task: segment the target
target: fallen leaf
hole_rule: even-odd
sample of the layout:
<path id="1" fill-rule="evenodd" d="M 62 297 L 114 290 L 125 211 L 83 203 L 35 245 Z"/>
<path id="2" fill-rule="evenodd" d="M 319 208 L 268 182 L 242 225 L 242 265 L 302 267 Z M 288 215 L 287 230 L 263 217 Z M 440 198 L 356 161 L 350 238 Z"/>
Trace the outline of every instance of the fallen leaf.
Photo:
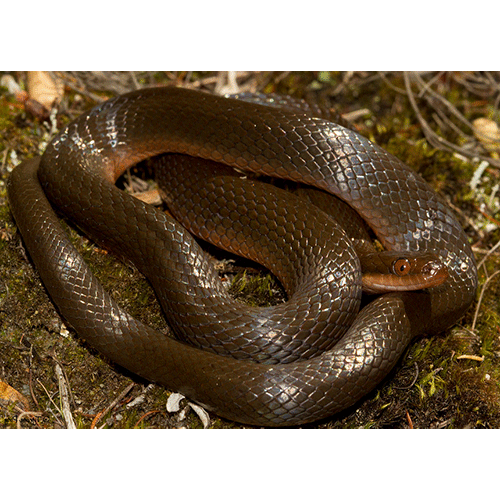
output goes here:
<path id="1" fill-rule="evenodd" d="M 40 71 L 28 71 L 27 80 L 27 85 L 29 96 L 49 110 L 63 98 L 64 87 L 61 82 L 54 80 L 48 72 Z"/>
<path id="2" fill-rule="evenodd" d="M 188 405 L 183 409 L 179 415 L 179 421 L 184 419 L 189 408 L 191 408 L 197 415 L 201 421 L 205 429 L 210 426 L 210 418 L 207 412 L 201 407 L 188 401 Z M 168 399 L 166 404 L 166 408 L 168 412 L 173 413 L 179 412 L 180 408 L 180 402 L 185 398 L 182 394 L 176 393 L 171 393 Z"/>
<path id="3" fill-rule="evenodd" d="M 185 397 L 182 395 L 178 393 L 171 393 L 167 401 L 166 408 L 169 413 L 175 413 L 179 411 L 180 409 L 180 401 L 182 401 Z"/>
<path id="4" fill-rule="evenodd" d="M 17 402 L 21 404 L 25 410 L 29 410 L 29 403 L 25 396 L 21 394 L 16 390 L 6 383 L 0 380 L 0 400 L 6 401 L 8 403 Z"/>
<path id="5" fill-rule="evenodd" d="M 498 125 L 495 121 L 485 118 L 478 118 L 472 122 L 473 128 L 473 132 L 476 137 L 483 145 L 488 151 L 493 152 L 500 151 L 500 129 Z"/>

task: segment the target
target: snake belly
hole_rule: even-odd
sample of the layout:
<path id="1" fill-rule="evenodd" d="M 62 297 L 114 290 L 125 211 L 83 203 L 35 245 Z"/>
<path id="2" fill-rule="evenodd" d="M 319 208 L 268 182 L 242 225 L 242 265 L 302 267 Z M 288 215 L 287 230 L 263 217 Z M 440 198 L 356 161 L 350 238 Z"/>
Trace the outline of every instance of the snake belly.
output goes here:
<path id="1" fill-rule="evenodd" d="M 466 235 L 448 207 L 419 175 L 381 148 L 351 130 L 300 110 L 294 111 L 178 88 L 142 89 L 104 102 L 65 127 L 49 145 L 42 157 L 24 162 L 13 171 L 7 184 L 10 207 L 30 255 L 51 298 L 66 321 L 84 339 L 116 363 L 149 380 L 179 392 L 222 417 L 251 425 L 276 426 L 297 425 L 325 418 L 353 404 L 377 386 L 391 370 L 411 340 L 418 335 L 439 332 L 456 322 L 472 303 L 477 286 L 477 269 Z M 216 314 L 225 313 L 227 304 L 216 303 L 205 291 L 217 287 L 215 273 L 191 236 L 169 217 L 118 190 L 113 183 L 129 167 L 142 160 L 166 152 L 181 153 L 222 163 L 240 170 L 301 182 L 334 194 L 351 206 L 366 221 L 387 250 L 431 251 L 439 255 L 448 268 L 449 278 L 442 286 L 417 292 L 391 293 L 379 297 L 363 308 L 332 346 L 321 352 L 307 353 L 285 363 L 256 363 L 247 359 L 235 359 L 190 346 L 143 325 L 118 306 L 98 282 L 63 231 L 51 204 L 99 240 L 110 241 L 113 248 L 127 247 L 139 269 L 150 270 L 149 279 L 157 274 L 153 258 L 163 259 L 172 272 L 169 280 L 171 298 L 189 317 L 189 308 L 201 301 L 206 309 L 212 304 Z M 336 266 L 348 266 L 349 250 L 337 255 Z M 151 242 L 149 224 L 165 235 Z"/>

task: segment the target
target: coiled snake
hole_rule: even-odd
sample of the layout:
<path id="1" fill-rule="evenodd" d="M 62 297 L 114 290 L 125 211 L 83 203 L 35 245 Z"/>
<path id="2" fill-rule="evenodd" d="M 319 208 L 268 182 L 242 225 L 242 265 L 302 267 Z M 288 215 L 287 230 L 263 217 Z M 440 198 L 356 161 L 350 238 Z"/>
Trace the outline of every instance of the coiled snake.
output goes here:
<path id="1" fill-rule="evenodd" d="M 467 238 L 453 214 L 424 180 L 396 158 L 349 129 L 306 113 L 176 88 L 157 88 L 137 91 L 108 100 L 65 127 L 49 145 L 41 158 L 26 161 L 12 172 L 8 185 L 9 203 L 28 250 L 50 296 L 65 319 L 79 335 L 113 361 L 147 379 L 182 393 L 223 417 L 249 424 L 271 426 L 296 425 L 327 417 L 355 403 L 384 379 L 415 335 L 440 331 L 452 325 L 470 306 L 477 286 L 477 269 Z M 115 181 L 130 165 L 164 152 L 179 153 L 223 163 L 240 170 L 298 181 L 332 193 L 349 204 L 366 221 L 387 250 L 433 252 L 447 267 L 449 276 L 444 284 L 427 290 L 382 294 L 357 313 L 361 290 L 359 266 L 348 237 L 332 222 L 304 214 L 303 202 L 285 204 L 255 183 L 250 190 L 251 208 L 242 211 L 242 219 L 231 227 L 223 209 L 215 239 L 231 241 L 235 247 L 245 247 L 241 234 L 254 238 L 255 258 L 271 259 L 270 268 L 282 281 L 289 296 L 288 303 L 260 310 L 235 304 L 222 286 L 211 263 L 191 235 L 168 215 L 131 197 L 114 186 Z M 62 212 L 98 240 L 129 257 L 154 285 L 169 321 L 182 340 L 174 340 L 136 321 L 107 294 L 69 241 L 45 196 Z M 212 203 L 221 199 L 239 209 L 241 197 L 238 177 L 224 174 L 211 180 L 194 180 L 214 193 Z M 279 250 L 276 241 L 285 238 L 306 264 L 298 270 L 291 269 L 295 258 Z M 323 241 L 338 238 L 332 249 L 310 250 L 309 240 Z M 205 205 L 187 190 L 180 197 L 180 204 Z M 310 273 L 321 277 L 319 288 L 313 286 Z M 312 311 L 300 325 L 299 320 L 307 305 Z M 210 224 L 199 223 L 198 232 L 207 232 Z M 264 198 L 273 205 L 268 210 L 261 207 Z M 254 211 L 257 223 L 245 218 Z M 185 177 L 191 177 L 179 158 Z M 234 349 L 237 359 L 225 355 Z"/>

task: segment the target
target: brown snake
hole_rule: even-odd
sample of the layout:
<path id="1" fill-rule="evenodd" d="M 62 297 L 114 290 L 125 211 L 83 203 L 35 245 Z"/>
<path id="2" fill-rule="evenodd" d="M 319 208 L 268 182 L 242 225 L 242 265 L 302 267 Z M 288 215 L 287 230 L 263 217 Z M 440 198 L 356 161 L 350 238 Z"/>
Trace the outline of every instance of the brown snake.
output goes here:
<path id="1" fill-rule="evenodd" d="M 297 425 L 327 417 L 353 404 L 382 382 L 414 336 L 441 331 L 456 322 L 472 303 L 477 285 L 477 269 L 466 235 L 447 206 L 421 177 L 393 156 L 351 130 L 309 114 L 176 88 L 158 88 L 136 91 L 105 102 L 65 127 L 47 148 L 41 159 L 29 160 L 17 167 L 9 177 L 8 192 L 10 206 L 27 248 L 47 290 L 62 316 L 84 339 L 116 363 L 145 378 L 179 392 L 221 416 L 244 423 L 269 426 Z M 225 290 L 211 264 L 191 235 L 169 216 L 130 197 L 114 186 L 115 179 L 134 163 L 167 151 L 213 160 L 246 171 L 303 182 L 336 195 L 357 211 L 388 250 L 437 253 L 449 271 L 446 283 L 427 290 L 387 294 L 376 298 L 357 313 L 360 297 L 360 272 L 348 237 L 331 222 L 320 223 L 303 212 L 303 205 L 285 206 L 255 186 L 251 189 L 258 226 L 239 221 L 241 228 L 250 228 L 263 259 L 275 257 L 269 267 L 284 283 L 290 302 L 258 311 L 234 303 Z M 121 309 L 105 291 L 68 240 L 45 194 L 54 206 L 99 241 L 129 257 L 154 285 L 170 324 L 183 339 L 205 348 L 205 334 L 210 338 L 212 353 L 170 338 L 142 324 Z M 291 271 L 288 260 L 293 259 L 271 245 L 290 224 L 288 217 L 300 223 L 288 241 L 308 263 L 300 271 Z M 230 185 L 231 175 L 201 182 L 239 208 L 239 187 Z M 333 249 L 311 251 L 306 237 L 321 241 L 332 238 L 330 230 L 339 238 Z M 239 230 L 226 225 L 217 238 L 239 241 Z M 309 304 L 313 314 L 300 325 L 290 303 L 301 311 Z M 179 203 L 201 205 L 187 190 Z M 324 277 L 319 289 L 313 288 L 309 273 Z M 252 338 L 250 342 L 238 330 L 241 317 Z M 283 319 L 289 320 L 293 334 L 279 331 Z M 265 198 L 276 204 L 264 214 L 261 204 Z M 236 341 L 240 359 L 227 357 Z M 274 223 L 267 222 L 270 211 L 275 217 Z"/>

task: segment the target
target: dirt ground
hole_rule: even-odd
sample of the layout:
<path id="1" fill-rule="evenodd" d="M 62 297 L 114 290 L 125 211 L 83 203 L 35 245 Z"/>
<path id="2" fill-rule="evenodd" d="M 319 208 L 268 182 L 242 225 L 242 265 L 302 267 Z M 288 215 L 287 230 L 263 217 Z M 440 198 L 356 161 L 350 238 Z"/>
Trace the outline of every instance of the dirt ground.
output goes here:
<path id="1" fill-rule="evenodd" d="M 336 109 L 359 132 L 400 158 L 422 175 L 451 206 L 470 239 L 479 267 L 480 284 L 476 300 L 465 316 L 444 333 L 413 342 L 389 377 L 374 391 L 352 407 L 327 420 L 302 427 L 313 428 L 500 428 L 500 278 L 495 274 L 500 268 L 499 148 L 480 139 L 476 128 L 469 126 L 479 118 L 499 123 L 499 74 L 467 73 L 427 73 L 407 76 L 400 73 L 339 73 L 335 72 L 279 73 L 212 73 L 180 72 L 162 73 L 65 74 L 64 94 L 55 123 L 58 128 L 105 98 L 140 86 L 174 84 L 220 92 L 244 91 L 288 94 Z M 47 294 L 24 249 L 6 200 L 5 182 L 16 163 L 42 152 L 52 134 L 51 129 L 4 88 L 0 90 L 0 428 L 59 428 L 68 426 L 68 410 L 77 428 L 203 428 L 203 420 L 184 399 L 181 412 L 168 412 L 166 406 L 170 393 L 165 388 L 153 386 L 106 360 L 67 329 Z M 104 285 L 128 312 L 157 329 L 167 328 L 153 292 L 145 279 L 134 269 L 97 247 L 70 227 L 71 238 Z M 224 270 L 225 279 L 235 279 L 234 294 L 254 303 L 268 304 L 280 291 L 273 278 L 254 267 L 244 273 L 238 260 L 234 266 Z M 244 427 L 209 414 L 211 428 L 239 428 Z M 25 73 L 13 73 L 13 79 L 24 85 Z"/>

